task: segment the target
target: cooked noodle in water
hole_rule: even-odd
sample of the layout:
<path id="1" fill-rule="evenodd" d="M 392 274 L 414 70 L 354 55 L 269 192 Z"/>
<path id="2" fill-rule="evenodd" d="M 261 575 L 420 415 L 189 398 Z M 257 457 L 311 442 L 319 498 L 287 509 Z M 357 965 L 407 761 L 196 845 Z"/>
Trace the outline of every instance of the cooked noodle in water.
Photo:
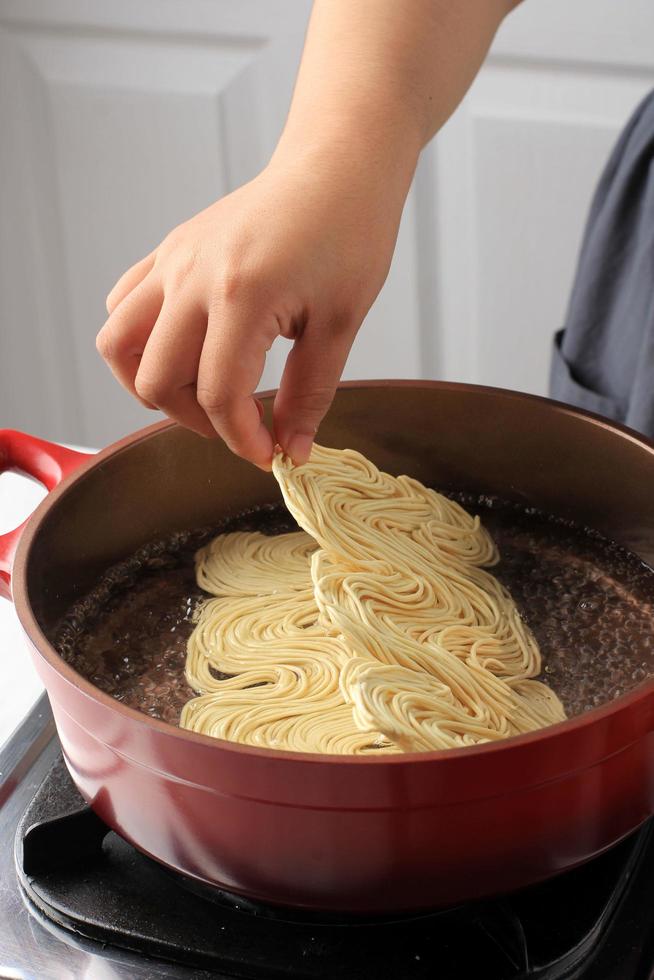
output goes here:
<path id="1" fill-rule="evenodd" d="M 453 748 L 494 740 L 544 727 L 566 717 L 553 690 L 535 680 L 541 669 L 539 648 L 506 589 L 486 569 L 500 560 L 494 543 L 479 521 L 457 504 L 407 476 L 394 477 L 382 472 L 358 452 L 314 446 L 309 462 L 298 467 L 280 453 L 272 464 L 287 507 L 304 531 L 274 536 L 245 531 L 219 536 L 196 555 L 197 583 L 214 597 L 204 602 L 188 646 L 186 679 L 199 695 L 184 705 L 180 725 L 193 731 L 252 745 L 305 752 L 374 754 Z"/>

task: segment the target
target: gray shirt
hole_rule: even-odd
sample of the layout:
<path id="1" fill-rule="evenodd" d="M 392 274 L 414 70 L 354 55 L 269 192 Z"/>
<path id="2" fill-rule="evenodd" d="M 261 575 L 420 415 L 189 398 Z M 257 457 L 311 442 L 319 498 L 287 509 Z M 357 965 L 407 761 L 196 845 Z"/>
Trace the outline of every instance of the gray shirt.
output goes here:
<path id="1" fill-rule="evenodd" d="M 583 240 L 564 328 L 555 335 L 550 380 L 550 394 L 555 398 L 615 419 L 654 438 L 654 92 L 639 105 L 615 146 L 595 192 Z"/>

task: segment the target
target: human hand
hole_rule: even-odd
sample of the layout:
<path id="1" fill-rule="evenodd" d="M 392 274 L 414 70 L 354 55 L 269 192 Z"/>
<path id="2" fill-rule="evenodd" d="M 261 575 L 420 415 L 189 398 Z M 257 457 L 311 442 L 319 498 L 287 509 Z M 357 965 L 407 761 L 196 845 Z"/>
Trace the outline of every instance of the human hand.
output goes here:
<path id="1" fill-rule="evenodd" d="M 395 192 L 385 167 L 356 166 L 356 154 L 313 154 L 290 159 L 280 152 L 258 177 L 173 230 L 154 251 L 131 268 L 117 282 L 106 300 L 109 317 L 97 338 L 97 348 L 119 381 L 146 406 L 158 409 L 204 436 L 220 435 L 234 452 L 268 469 L 275 441 L 298 463 L 307 460 L 315 432 L 332 399 L 357 330 L 384 281 L 390 263 L 406 189 Z M 274 435 L 263 424 L 261 405 L 254 396 L 268 351 L 278 335 L 294 340 L 273 406 Z"/>
<path id="2" fill-rule="evenodd" d="M 154 251 L 126 272 L 107 297 L 108 319 L 98 336 L 97 347 L 120 382 L 148 407 L 155 407 L 207 437 L 218 433 L 235 452 L 269 469 L 275 440 L 299 464 L 308 458 L 315 431 L 331 401 L 356 332 L 387 275 L 402 209 L 422 146 L 446 120 L 475 76 L 497 27 L 516 0 L 489 0 L 476 4 L 453 4 L 445 0 L 417 0 L 408 6 L 389 0 L 315 0 L 289 117 L 270 165 L 255 179 L 173 230 Z M 263 424 L 261 405 L 254 396 L 268 351 L 277 336 L 294 339 L 273 409 L 273 435 Z"/>

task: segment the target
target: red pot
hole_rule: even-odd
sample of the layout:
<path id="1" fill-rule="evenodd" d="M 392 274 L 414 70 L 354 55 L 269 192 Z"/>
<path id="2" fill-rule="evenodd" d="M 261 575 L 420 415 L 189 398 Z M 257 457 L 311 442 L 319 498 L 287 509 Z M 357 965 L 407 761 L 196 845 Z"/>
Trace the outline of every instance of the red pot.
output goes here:
<path id="1" fill-rule="evenodd" d="M 48 691 L 66 761 L 79 790 L 108 825 L 154 858 L 191 876 L 259 900 L 315 908 L 360 912 L 403 910 L 444 905 L 526 885 L 583 862 L 619 840 L 654 812 L 654 682 L 649 682 L 604 707 L 539 732 L 473 748 L 372 758 L 288 753 L 243 746 L 179 730 L 122 705 L 99 690 L 63 662 L 47 639 L 65 608 L 91 588 L 101 572 L 148 541 L 176 530 L 203 525 L 247 507 L 280 498 L 274 479 L 231 455 L 219 441 L 207 441 L 169 422 L 142 430 L 90 458 L 14 432 L 0 432 L 0 469 L 17 468 L 40 479 L 53 491 L 21 530 L 0 537 L 0 574 L 7 594 L 10 572 L 13 597 L 36 667 Z M 359 449 L 383 468 L 447 488 L 496 493 L 592 526 L 652 563 L 654 547 L 654 446 L 626 429 L 548 400 L 494 389 L 424 382 L 369 382 L 341 386 L 320 435 L 324 444 Z"/>

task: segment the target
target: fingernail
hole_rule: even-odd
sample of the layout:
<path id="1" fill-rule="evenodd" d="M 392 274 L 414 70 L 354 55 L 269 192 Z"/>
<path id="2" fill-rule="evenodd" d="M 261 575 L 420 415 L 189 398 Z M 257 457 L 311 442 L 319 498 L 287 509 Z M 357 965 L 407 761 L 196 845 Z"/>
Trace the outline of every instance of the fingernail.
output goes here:
<path id="1" fill-rule="evenodd" d="M 297 466 L 305 463 L 309 459 L 315 438 L 311 435 L 296 433 L 291 438 L 286 448 L 286 452 Z"/>

